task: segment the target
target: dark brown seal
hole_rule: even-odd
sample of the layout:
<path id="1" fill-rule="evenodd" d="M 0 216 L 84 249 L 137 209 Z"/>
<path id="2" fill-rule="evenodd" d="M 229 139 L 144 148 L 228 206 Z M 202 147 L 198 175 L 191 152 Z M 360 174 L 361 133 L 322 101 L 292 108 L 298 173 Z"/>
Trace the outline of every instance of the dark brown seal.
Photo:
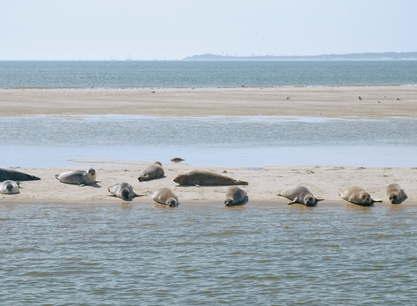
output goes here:
<path id="1" fill-rule="evenodd" d="M 194 170 L 188 173 L 179 175 L 173 180 L 180 185 L 216 186 L 235 185 L 248 185 L 248 182 L 234 179 L 226 176 L 221 175 L 216 173 L 205 171 Z"/>
<path id="2" fill-rule="evenodd" d="M 21 172 L 16 170 L 0 168 L 0 182 L 2 182 L 8 180 L 19 181 L 23 181 L 40 180 L 40 178 L 32 175 Z"/>

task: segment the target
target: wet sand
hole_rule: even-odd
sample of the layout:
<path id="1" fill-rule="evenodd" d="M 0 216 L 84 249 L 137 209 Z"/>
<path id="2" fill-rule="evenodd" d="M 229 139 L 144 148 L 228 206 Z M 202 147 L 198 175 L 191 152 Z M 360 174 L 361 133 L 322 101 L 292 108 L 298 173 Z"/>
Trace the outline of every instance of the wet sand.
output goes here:
<path id="1" fill-rule="evenodd" d="M 73 115 L 128 114 L 151 116 L 193 117 L 217 115 L 226 116 L 264 115 L 269 116 L 298 116 L 339 118 L 354 117 L 366 119 L 397 118 L 417 118 L 417 88 L 413 86 L 369 86 L 364 87 L 302 87 L 203 89 L 6 89 L 0 90 L 0 102 L 1 116 L 56 115 Z M 82 169 L 77 167 L 17 169 L 41 177 L 41 181 L 22 182 L 20 195 L 0 195 L 0 202 L 57 202 L 80 203 L 121 203 L 120 199 L 110 197 L 107 187 L 119 182 L 125 181 L 133 185 L 135 191 L 145 197 L 136 198 L 131 202 L 149 202 L 154 191 L 162 186 L 174 189 L 182 203 L 204 203 L 209 202 L 222 203 L 228 186 L 212 187 L 179 187 L 172 181 L 177 175 L 196 169 L 211 171 L 249 182 L 249 186 L 242 186 L 249 194 L 249 206 L 258 203 L 271 203 L 286 204 L 287 200 L 276 195 L 280 190 L 293 185 L 303 185 L 309 188 L 315 196 L 325 198 L 325 202 L 320 202 L 319 206 L 330 204 L 345 205 L 338 195 L 339 191 L 354 185 L 363 187 L 376 199 L 381 198 L 387 204 L 386 189 L 388 184 L 396 182 L 406 190 L 409 198 L 402 205 L 417 205 L 417 167 L 407 168 L 377 168 L 331 167 L 318 166 L 308 167 L 266 167 L 257 169 L 216 167 L 199 167 L 169 163 L 164 165 L 166 177 L 162 179 L 140 183 L 137 179 L 141 170 L 154 161 L 118 161 L 94 160 L 85 161 L 85 170 L 93 166 L 97 172 L 97 179 L 102 181 L 95 186 L 80 187 L 61 183 L 55 179 L 55 175 L 64 171 Z"/>
<path id="2" fill-rule="evenodd" d="M 189 116 L 193 117 L 204 116 L 253 116 L 257 115 L 274 116 L 298 116 L 340 118 L 352 117 L 377 119 L 393 117 L 404 118 L 417 118 L 417 86 L 342 86 L 340 87 L 285 87 L 200 89 L 202 88 L 190 89 L 98 89 L 0 89 L 0 102 L 1 116 L 44 115 L 84 115 L 124 114 L 151 116 L 169 116 L 176 117 Z M 357 99 L 360 95 L 362 100 Z"/>

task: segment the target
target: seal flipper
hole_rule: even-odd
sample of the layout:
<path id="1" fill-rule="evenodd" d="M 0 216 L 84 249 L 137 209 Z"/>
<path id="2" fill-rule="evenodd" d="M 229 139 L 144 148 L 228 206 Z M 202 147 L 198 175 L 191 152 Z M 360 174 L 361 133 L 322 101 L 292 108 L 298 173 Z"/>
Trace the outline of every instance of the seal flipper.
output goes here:
<path id="1" fill-rule="evenodd" d="M 297 204 L 298 202 L 298 197 L 295 197 L 292 202 L 288 203 L 287 205 Z"/>

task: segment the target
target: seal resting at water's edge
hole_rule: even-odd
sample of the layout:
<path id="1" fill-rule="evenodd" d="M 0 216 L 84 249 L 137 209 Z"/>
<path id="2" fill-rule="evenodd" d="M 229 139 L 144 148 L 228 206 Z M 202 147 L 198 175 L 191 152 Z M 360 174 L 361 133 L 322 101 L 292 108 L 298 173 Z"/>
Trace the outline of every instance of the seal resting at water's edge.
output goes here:
<path id="1" fill-rule="evenodd" d="M 398 184 L 394 183 L 387 186 L 387 196 L 391 203 L 394 204 L 400 204 L 407 199 L 408 195 L 404 192 L 406 191 Z"/>
<path id="2" fill-rule="evenodd" d="M 372 206 L 374 202 L 381 202 L 383 201 L 379 199 L 377 200 L 372 198 L 368 192 L 362 188 L 360 187 L 354 186 L 342 191 L 340 191 L 339 194 L 343 199 L 351 203 L 360 205 L 365 206 Z"/>
<path id="3" fill-rule="evenodd" d="M 226 193 L 226 197 L 224 202 L 225 206 L 236 206 L 246 204 L 248 201 L 248 197 L 246 191 L 245 191 L 241 188 L 237 186 L 233 186 L 229 187 Z"/>
<path id="4" fill-rule="evenodd" d="M 80 170 L 79 170 L 64 172 L 60 174 L 55 175 L 55 176 L 60 182 L 68 184 L 73 184 L 78 185 L 81 187 L 85 185 L 90 185 L 100 181 L 96 181 L 96 171 L 92 168 L 91 168 L 86 171 Z"/>
<path id="5" fill-rule="evenodd" d="M 0 184 L 0 193 L 3 194 L 16 194 L 20 193 L 19 186 L 20 185 L 16 182 L 11 180 L 7 180 Z"/>
<path id="6" fill-rule="evenodd" d="M 134 192 L 133 188 L 130 184 L 125 182 L 122 182 L 108 187 L 108 190 L 113 196 L 118 197 L 124 200 L 128 200 L 133 198 L 136 197 L 142 196 L 144 195 L 139 195 Z"/>
<path id="7" fill-rule="evenodd" d="M 152 198 L 156 203 L 169 206 L 170 207 L 176 207 L 180 204 L 176 195 L 170 188 L 161 188 L 159 189 L 153 193 Z"/>
<path id="8" fill-rule="evenodd" d="M 0 182 L 8 180 L 19 181 L 25 181 L 36 180 L 40 180 L 40 178 L 32 175 L 21 172 L 16 170 L 0 168 Z"/>
<path id="9" fill-rule="evenodd" d="M 288 205 L 294 204 L 297 203 L 302 204 L 306 206 L 316 206 L 318 202 L 323 200 L 325 199 L 314 197 L 307 187 L 301 186 L 292 186 L 283 190 L 279 193 L 276 195 L 284 197 L 292 201 L 292 202 L 288 203 Z"/>
<path id="10" fill-rule="evenodd" d="M 172 181 L 181 185 L 204 186 L 212 186 L 233 185 L 248 185 L 248 182 L 239 180 L 236 180 L 232 178 L 215 173 L 204 171 L 195 170 L 188 173 L 179 175 Z"/>
<path id="11" fill-rule="evenodd" d="M 149 166 L 144 170 L 143 170 L 138 179 L 141 182 L 159 178 L 164 177 L 164 171 L 162 167 L 162 164 L 158 161 L 155 162 L 155 163 Z"/>

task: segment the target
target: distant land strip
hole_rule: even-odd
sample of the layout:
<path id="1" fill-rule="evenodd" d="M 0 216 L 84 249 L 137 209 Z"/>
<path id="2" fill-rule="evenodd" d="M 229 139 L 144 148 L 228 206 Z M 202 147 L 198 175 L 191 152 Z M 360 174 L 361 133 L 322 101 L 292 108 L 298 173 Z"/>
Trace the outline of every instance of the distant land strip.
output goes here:
<path id="1" fill-rule="evenodd" d="M 341 54 L 329 54 L 309 56 L 285 56 L 283 55 L 279 56 L 269 55 L 237 56 L 221 55 L 209 54 L 195 55 L 187 57 L 182 60 L 189 61 L 252 61 L 293 60 L 417 60 L 417 52 L 385 52 L 383 53 L 363 53 Z"/>

